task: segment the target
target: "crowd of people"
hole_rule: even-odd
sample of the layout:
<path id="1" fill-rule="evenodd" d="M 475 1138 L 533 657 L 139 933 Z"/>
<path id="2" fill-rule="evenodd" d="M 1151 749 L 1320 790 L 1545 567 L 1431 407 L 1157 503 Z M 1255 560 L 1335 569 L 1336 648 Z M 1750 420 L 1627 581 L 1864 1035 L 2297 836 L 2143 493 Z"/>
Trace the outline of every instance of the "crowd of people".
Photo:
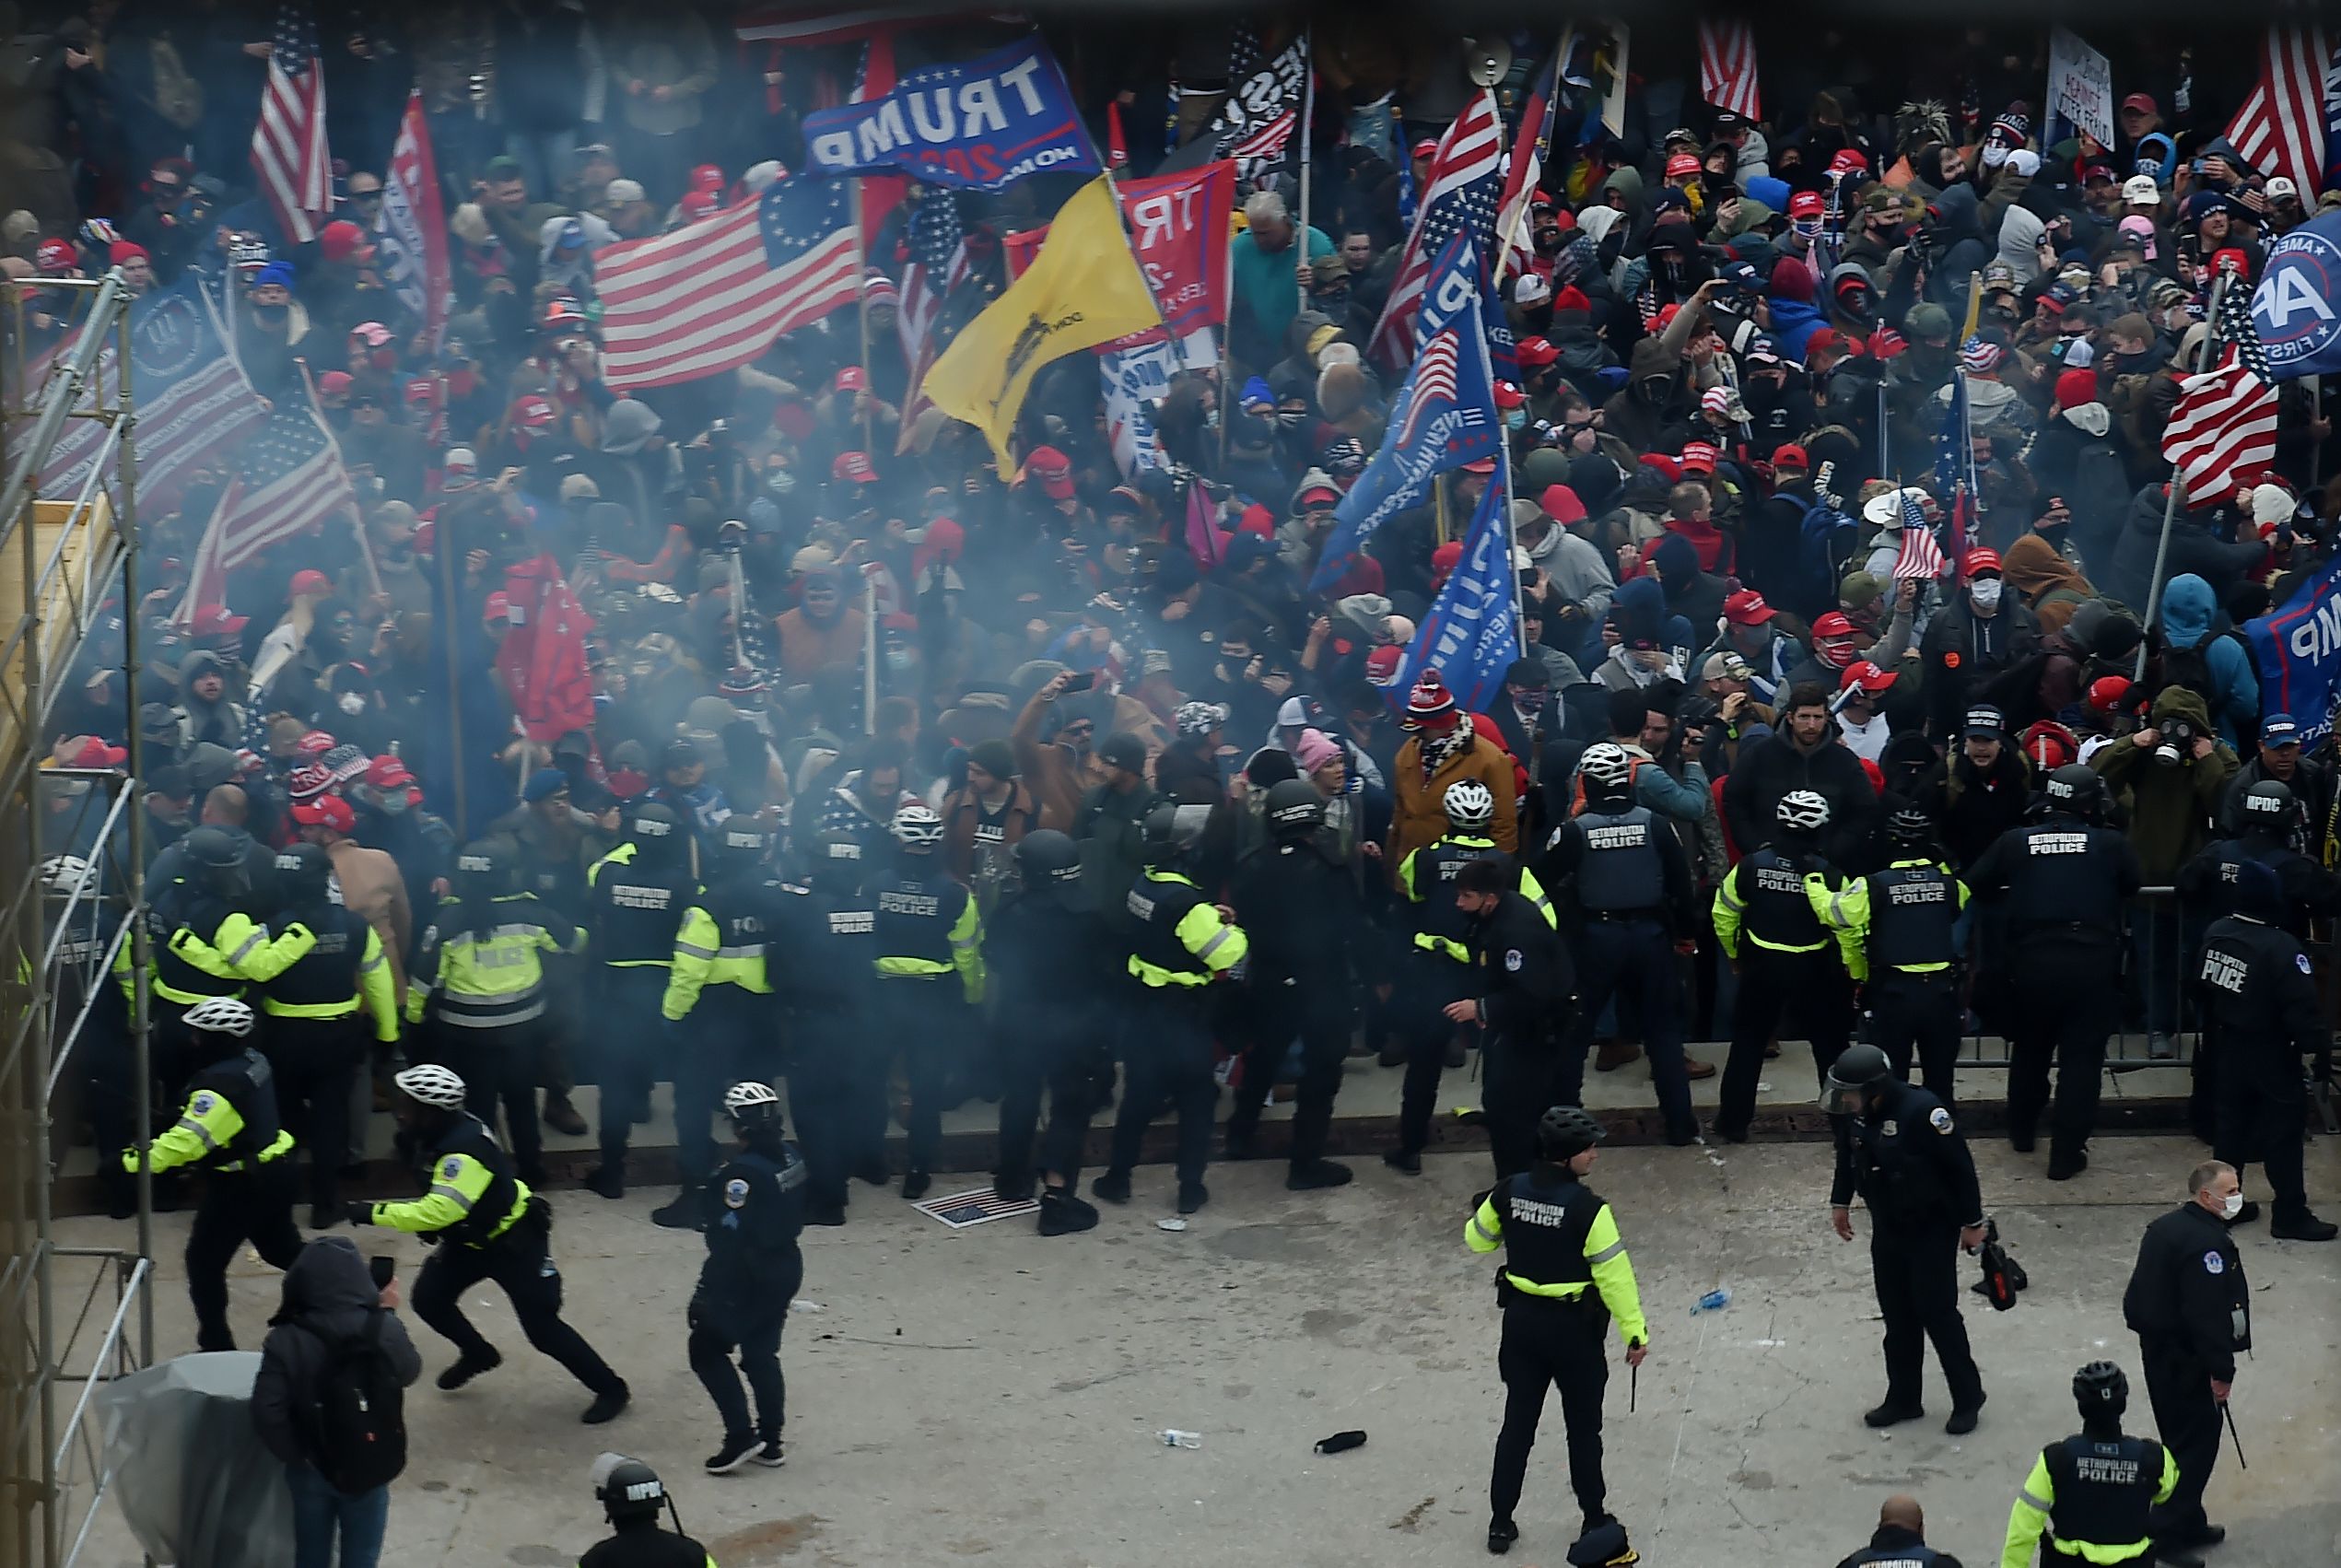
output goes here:
<path id="1" fill-rule="evenodd" d="M 2220 1035 L 2203 934 L 2236 912 L 2297 934 L 2341 907 L 2341 833 L 2326 714 L 2274 711 L 2239 628 L 2328 561 L 2341 509 L 2329 425 L 2307 381 L 2285 381 L 2274 462 L 2231 491 L 2176 495 L 2161 442 L 2219 277 L 2256 278 L 2270 240 L 2340 203 L 2255 169 L 2221 131 L 2250 80 L 2139 51 L 2109 145 L 2043 113 L 2043 39 L 1967 34 L 1862 66 L 1857 89 L 1767 54 L 1764 116 L 1702 104 L 1689 46 L 1638 36 L 1621 121 L 1548 152 L 1521 251 L 1493 250 L 1518 372 L 1494 388 L 1506 448 L 1378 528 L 1329 589 L 1312 589 L 1345 497 L 1382 448 L 1404 367 L 1374 355 L 1420 183 L 1471 86 L 1452 46 L 1410 64 L 1336 31 L 1317 40 L 1320 105 L 1293 159 L 1250 178 L 1231 238 L 1224 336 L 1151 408 L 1158 462 L 1119 465 L 1085 354 L 1042 371 L 1016 425 L 1013 464 L 921 398 L 899 328 L 920 186 L 869 241 L 859 303 L 779 337 L 743 369 L 633 392 L 605 383 L 595 256 L 616 241 L 688 228 L 803 161 L 799 122 L 860 46 L 733 44 L 727 16 L 538 0 L 324 19 L 336 210 L 311 244 L 286 240 L 247 167 L 269 18 L 98 0 L 41 29 L 0 17 L 18 362 L 71 331 L 77 298 L 46 281 L 115 271 L 135 293 L 200 279 L 263 398 L 313 401 L 351 480 L 356 521 L 271 547 L 197 604 L 191 565 L 235 472 L 223 454 L 141 525 L 143 597 L 83 649 L 53 737 L 59 769 L 121 768 L 139 745 L 157 1074 L 171 1106 L 217 1045 L 186 1014 L 220 996 L 249 998 L 317 1227 L 331 1228 L 399 1060 L 446 1067 L 524 1186 L 543 1179 L 540 1123 L 600 1141 L 591 1188 L 615 1199 L 654 1082 L 673 1081 L 683 1190 L 660 1221 L 698 1229 L 720 1198 L 713 1121 L 738 1083 L 786 1084 L 806 1223 L 845 1223 L 850 1177 L 886 1183 L 889 1116 L 907 1129 L 901 1195 L 926 1193 L 946 1108 L 998 1100 L 1000 1194 L 1038 1199 L 1045 1235 L 1097 1223 L 1078 1179 L 1092 1117 L 1117 1107 L 1099 1199 L 1129 1202 L 1149 1122 L 1175 1109 L 1177 1208 L 1202 1208 L 1222 1089 L 1227 1159 L 1264 1153 L 1262 1102 L 1290 1094 L 1289 1187 L 1347 1182 L 1324 1143 L 1344 1072 L 1402 1074 L 1395 1169 L 1419 1171 L 1441 1075 L 1478 1050 L 1498 1177 L 1528 1172 L 1545 1108 L 1644 1059 L 1666 1141 L 1747 1138 L 1775 1037 L 1809 1041 L 1821 1077 L 1859 1028 L 1949 1106 L 1963 1023 L 2011 1040 L 2010 1138 L 2030 1151 L 2058 1060 L 2049 1176 L 2080 1174 L 2109 1035 L 2135 1026 L 2154 1060 L 2196 1047 L 2196 1128 L 2232 1165 L 2267 1164 L 2277 1234 L 2314 1238 L 2293 1136 L 2319 1039 Z M 1229 76 L 1226 29 L 1182 26 L 1154 59 L 1071 26 L 1057 41 L 1085 116 L 1141 126 L 1169 94 L 1170 131 L 1130 137 L 1136 172 L 1205 128 Z M 1497 689 L 1467 703 L 1436 671 L 1399 677 L 1490 486 L 1513 538 L 1522 643 Z M 436 343 L 380 267 L 386 163 L 408 86 L 420 86 L 446 193 L 452 313 Z M 591 722 L 530 740 L 493 656 L 550 563 L 582 607 Z M 974 303 L 1006 287 L 1002 238 L 1038 224 L 1075 181 L 1046 174 L 959 205 Z M 86 776 L 48 781 L 52 887 L 67 895 L 108 855 Z M 103 1150 L 134 1142 L 120 1022 L 87 1041 L 88 1116 Z M 1497 98 L 1516 122 L 1551 40 L 1524 40 Z M 1703 1128 L 1687 1085 L 1722 1070 L 1721 1107 Z M 116 1211 L 135 1202 L 128 1169 L 104 1160 Z"/>

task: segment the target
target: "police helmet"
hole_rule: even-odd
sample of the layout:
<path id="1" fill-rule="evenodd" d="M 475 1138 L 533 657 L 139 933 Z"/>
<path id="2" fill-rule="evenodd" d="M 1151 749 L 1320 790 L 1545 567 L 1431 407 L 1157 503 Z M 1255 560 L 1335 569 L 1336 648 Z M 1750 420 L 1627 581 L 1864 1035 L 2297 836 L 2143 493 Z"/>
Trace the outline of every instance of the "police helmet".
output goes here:
<path id="1" fill-rule="evenodd" d="M 1041 829 L 1026 834 L 1014 847 L 1012 855 L 1026 888 L 1078 883 L 1081 874 L 1079 847 L 1071 837 L 1057 829 Z"/>
<path id="2" fill-rule="evenodd" d="M 1314 785 L 1303 778 L 1282 780 L 1267 790 L 1264 806 L 1270 831 L 1279 838 L 1305 838 L 1325 822 L 1325 800 Z"/>
<path id="3" fill-rule="evenodd" d="M 685 829 L 678 814 L 669 804 L 654 800 L 644 800 L 636 805 L 626 818 L 627 838 L 643 857 L 657 859 L 681 856 L 685 840 Z"/>
<path id="4" fill-rule="evenodd" d="M 607 1517 L 613 1524 L 634 1519 L 654 1517 L 668 1502 L 667 1492 L 656 1471 L 641 1460 L 616 1455 L 603 1455 L 593 1467 L 594 1495 L 603 1504 Z"/>
<path id="5" fill-rule="evenodd" d="M 2232 910 L 2236 917 L 2260 924 L 2277 924 L 2283 920 L 2289 908 L 2279 874 L 2270 866 L 2247 859 L 2235 861 L 2231 866 L 2234 878 L 2229 897 Z"/>
<path id="6" fill-rule="evenodd" d="M 1568 1549 L 1564 1561 L 1574 1568 L 1621 1568 L 1638 1561 L 1622 1525 L 1612 1517 L 1590 1527 Z"/>
<path id="7" fill-rule="evenodd" d="M 2278 780 L 2265 779 L 2251 786 L 2245 792 L 2241 804 L 2242 814 L 2247 829 L 2272 829 L 2279 831 L 2288 829 L 2295 817 L 2295 796 L 2288 785 Z"/>
<path id="8" fill-rule="evenodd" d="M 1492 819 L 1495 808 L 1494 798 L 1486 786 L 1475 780 L 1466 779 L 1448 786 L 1442 798 L 1444 812 L 1450 825 L 1457 830 L 1471 830 L 1486 826 Z"/>
<path id="9" fill-rule="evenodd" d="M 1612 797 L 1622 794 L 1631 786 L 1633 776 L 1633 759 L 1622 747 L 1609 743 L 1598 743 L 1585 749 L 1580 761 L 1580 772 L 1587 794 Z"/>
<path id="10" fill-rule="evenodd" d="M 905 804 L 896 811 L 890 824 L 890 832 L 899 846 L 907 851 L 930 852 L 942 842 L 945 830 L 942 821 L 933 811 L 922 804 Z"/>
<path id="11" fill-rule="evenodd" d="M 296 842 L 278 853 L 274 861 L 279 886 L 289 903 L 310 905 L 327 896 L 333 872 L 331 858 L 322 847 L 305 842 Z"/>
<path id="12" fill-rule="evenodd" d="M 441 1109 L 462 1110 L 465 1103 L 466 1086 L 462 1079 L 451 1069 L 438 1064 L 421 1064 L 404 1069 L 393 1075 L 392 1082 L 395 1087 L 419 1105 Z"/>
<path id="13" fill-rule="evenodd" d="M 75 855 L 56 855 L 44 860 L 40 870 L 44 887 L 50 894 L 69 897 L 91 890 L 98 880 L 97 869 L 87 860 Z"/>
<path id="14" fill-rule="evenodd" d="M 2103 805 L 2104 785 L 2101 776 L 2085 765 L 2074 763 L 2062 766 L 2051 771 L 2044 784 L 2044 799 L 2049 810 L 2054 813 L 2077 815 L 2093 820 Z"/>
<path id="15" fill-rule="evenodd" d="M 456 858 L 455 866 L 459 892 L 471 896 L 493 896 L 504 893 L 512 869 L 512 860 L 508 844 L 500 839 L 486 838 L 463 846 Z"/>
<path id="16" fill-rule="evenodd" d="M 1782 798 L 1775 808 L 1775 820 L 1781 828 L 1790 833 L 1802 834 L 1817 833 L 1830 823 L 1832 813 L 1830 805 L 1825 797 L 1813 790 L 1798 790 L 1790 791 Z"/>
<path id="17" fill-rule="evenodd" d="M 764 860 L 771 849 L 772 838 L 770 832 L 753 818 L 736 814 L 724 823 L 718 849 L 725 863 L 735 868 L 751 867 Z"/>
<path id="18" fill-rule="evenodd" d="M 241 1040 L 252 1034 L 255 1019 L 252 1006 L 238 998 L 214 997 L 198 1003 L 184 1013 L 181 1021 L 186 1027 L 198 1033 Z"/>
<path id="19" fill-rule="evenodd" d="M 1209 807 L 1165 802 L 1151 810 L 1142 825 L 1142 848 L 1148 866 L 1170 865 L 1200 843 L 1204 819 L 1208 816 Z"/>
<path id="20" fill-rule="evenodd" d="M 777 1129 L 781 1123 L 782 1110 L 779 1096 L 768 1082 L 748 1081 L 733 1084 L 724 1094 L 723 1110 L 738 1129 L 747 1132 Z"/>
<path id="21" fill-rule="evenodd" d="M 183 841 L 188 857 L 198 869 L 200 881 L 217 894 L 229 897 L 249 890 L 250 879 L 247 860 L 252 840 L 244 829 L 208 825 L 192 830 Z"/>
<path id="22" fill-rule="evenodd" d="M 1896 809 L 1890 815 L 1888 822 L 1889 841 L 1897 848 L 1915 848 L 1930 845 L 1935 841 L 1937 830 L 1933 819 L 1916 806 L 1906 804 Z"/>
<path id="23" fill-rule="evenodd" d="M 1576 1106 L 1553 1106 L 1545 1112 L 1538 1127 L 1538 1149 L 1542 1158 L 1554 1163 L 1563 1162 L 1606 1140 L 1606 1129 L 1589 1112 Z"/>
<path id="24" fill-rule="evenodd" d="M 861 878 L 862 848 L 859 839 L 848 833 L 833 829 L 818 835 L 807 855 L 807 875 L 813 883 L 830 893 L 849 892 L 859 887 Z"/>
<path id="25" fill-rule="evenodd" d="M 2117 1363 L 2099 1360 L 2085 1365 L 2076 1373 L 2071 1386 L 2083 1422 L 2117 1421 L 2125 1410 L 2129 1389 L 2126 1375 Z"/>
<path id="26" fill-rule="evenodd" d="M 1847 1114 L 1859 1108 L 1862 1096 L 1867 1090 L 1882 1087 L 1892 1076 L 1891 1065 L 1882 1048 L 1866 1043 L 1848 1046 L 1828 1068 L 1820 1104 L 1832 1115 Z"/>

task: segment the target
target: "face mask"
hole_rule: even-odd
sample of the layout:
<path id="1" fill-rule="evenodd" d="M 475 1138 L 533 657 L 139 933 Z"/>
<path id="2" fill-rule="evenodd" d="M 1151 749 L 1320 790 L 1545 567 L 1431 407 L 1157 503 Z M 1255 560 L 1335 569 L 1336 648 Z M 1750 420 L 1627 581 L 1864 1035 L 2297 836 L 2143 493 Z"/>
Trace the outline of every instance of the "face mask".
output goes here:
<path id="1" fill-rule="evenodd" d="M 408 809 L 411 802 L 409 795 L 403 790 L 393 790 L 383 792 L 380 801 L 380 808 L 387 814 L 395 816 L 404 813 Z"/>
<path id="2" fill-rule="evenodd" d="M 2244 1199 L 2240 1190 L 2229 1195 L 2221 1200 L 2220 1212 L 2223 1219 L 2233 1222 L 2240 1214 L 2243 1207 Z"/>
<path id="3" fill-rule="evenodd" d="M 1822 224 L 1820 219 L 1794 220 L 1791 225 L 1794 233 L 1801 240 L 1809 242 L 1818 239 L 1821 231 Z"/>
<path id="4" fill-rule="evenodd" d="M 2001 167 L 2007 159 L 2009 148 L 1996 142 L 1988 142 L 1981 148 L 1981 160 L 1985 167 L 1995 169 Z"/>
<path id="5" fill-rule="evenodd" d="M 274 324 L 282 322 L 288 314 L 289 307 L 282 305 L 254 305 L 252 309 L 256 319 L 262 322 Z"/>
<path id="6" fill-rule="evenodd" d="M 1277 423 L 1287 429 L 1299 427 L 1306 418 L 1306 410 L 1282 410 L 1277 414 Z"/>
<path id="7" fill-rule="evenodd" d="M 1505 413 L 1504 416 L 1504 424 L 1508 429 L 1516 431 L 1525 428 L 1527 422 L 1527 413 L 1525 409 L 1515 409 Z"/>
<path id="8" fill-rule="evenodd" d="M 1972 584 L 1970 591 L 1972 603 L 1977 609 L 1989 612 L 1996 609 L 2001 600 L 2003 585 L 1999 579 L 1980 579 Z"/>
<path id="9" fill-rule="evenodd" d="M 793 492 L 797 483 L 796 477 L 791 470 L 785 469 L 775 469 L 767 475 L 767 487 L 777 496 L 787 496 Z"/>
<path id="10" fill-rule="evenodd" d="M 359 693 L 342 693 L 337 699 L 337 705 L 345 714 L 355 716 L 363 712 L 366 706 L 364 698 Z"/>
<path id="11" fill-rule="evenodd" d="M 891 672 L 905 673 L 915 669 L 918 656 L 910 650 L 889 650 L 885 655 L 885 663 Z"/>

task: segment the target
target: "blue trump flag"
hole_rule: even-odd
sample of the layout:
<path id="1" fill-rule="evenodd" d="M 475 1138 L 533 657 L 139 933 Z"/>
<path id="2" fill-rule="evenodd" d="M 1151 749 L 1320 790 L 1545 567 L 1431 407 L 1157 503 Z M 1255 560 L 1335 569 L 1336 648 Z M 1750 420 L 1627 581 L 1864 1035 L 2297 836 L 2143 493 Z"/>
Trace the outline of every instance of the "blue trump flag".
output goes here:
<path id="1" fill-rule="evenodd" d="M 2282 235 L 2269 246 L 2266 265 L 2252 300 L 2252 318 L 2277 380 L 2341 371 L 2341 214 L 2325 214 Z"/>
<path id="2" fill-rule="evenodd" d="M 1038 34 L 973 60 L 922 68 L 905 75 L 892 90 L 872 99 L 808 114 L 802 123 L 810 173 L 825 176 L 899 170 L 930 183 L 993 193 L 1034 173 L 1097 173 L 1102 167 L 1060 71 Z"/>
<path id="3" fill-rule="evenodd" d="M 1494 409 L 1488 353 L 1482 324 L 1482 278 L 1475 246 L 1468 229 L 1457 233 L 1437 255 L 1427 282 L 1418 327 L 1417 354 L 1395 398 L 1382 447 L 1336 511 L 1336 522 L 1310 587 L 1317 591 L 1339 579 L 1354 562 L 1367 539 L 1388 519 L 1428 499 L 1435 475 L 1495 454 L 1503 428 Z"/>
<path id="4" fill-rule="evenodd" d="M 1394 705 L 1404 701 L 1424 669 L 1436 670 L 1460 707 L 1470 711 L 1481 711 L 1500 689 L 1507 668 L 1522 655 L 1511 532 L 1502 486 L 1491 484 L 1483 494 L 1463 541 L 1464 552 L 1406 650 L 1386 694 Z"/>
<path id="5" fill-rule="evenodd" d="M 2259 677 L 2263 714 L 2286 713 L 2297 719 L 2303 744 L 2312 746 L 2333 727 L 2337 685 L 2341 685 L 2341 561 L 2336 561 L 2310 579 L 2266 616 L 2246 622 L 2244 627 Z"/>

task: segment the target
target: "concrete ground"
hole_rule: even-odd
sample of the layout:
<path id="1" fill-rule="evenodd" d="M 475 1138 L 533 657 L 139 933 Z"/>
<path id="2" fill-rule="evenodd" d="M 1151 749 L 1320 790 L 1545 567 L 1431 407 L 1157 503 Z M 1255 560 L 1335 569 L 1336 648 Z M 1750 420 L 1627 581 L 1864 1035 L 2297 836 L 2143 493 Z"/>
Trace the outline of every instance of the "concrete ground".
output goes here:
<path id="1" fill-rule="evenodd" d="M 466 1293 L 506 1367 L 452 1397 L 428 1387 L 451 1352 L 417 1324 L 427 1379 L 408 1398 L 413 1458 L 395 1492 L 386 1564 L 566 1565 L 600 1533 L 584 1476 L 595 1453 L 615 1446 L 656 1464 L 678 1492 L 685 1524 L 726 1568 L 997 1562 L 1048 1568 L 1458 1563 L 1483 1561 L 1486 1469 L 1501 1404 L 1490 1264 L 1461 1245 L 1468 1197 L 1489 1179 L 1484 1154 L 1451 1153 L 1408 1179 L 1368 1160 L 1346 1189 L 1288 1195 L 1280 1162 L 1213 1168 L 1211 1202 L 1180 1235 L 1162 1232 L 1174 1182 L 1164 1165 L 1139 1171 L 1136 1200 L 1086 1237 L 1044 1240 L 1016 1219 L 953 1233 L 884 1192 L 856 1185 L 849 1226 L 807 1234 L 804 1300 L 824 1309 L 791 1316 L 783 1352 L 791 1400 L 787 1469 L 708 1479 L 696 1467 L 716 1444 L 709 1406 L 684 1362 L 682 1322 L 700 1246 L 648 1223 L 658 1190 L 614 1202 L 558 1190 L 555 1240 L 575 1322 L 633 1382 L 635 1406 L 608 1428 L 577 1425 L 586 1395 L 526 1346 L 491 1286 Z M 1985 1195 L 2033 1287 L 2011 1314 L 1966 1313 L 1991 1398 L 1977 1433 L 1946 1438 L 1940 1377 L 1929 1367 L 1930 1420 L 1876 1434 L 1859 1422 L 1883 1386 L 1865 1251 L 1828 1234 L 1825 1144 L 1609 1151 L 1595 1173 L 1630 1242 L 1655 1340 L 1634 1411 L 1618 1363 L 1607 1408 L 1609 1501 L 1653 1568 L 1829 1564 L 1866 1540 L 1883 1496 L 1911 1490 L 1927 1505 L 1931 1540 L 1973 1565 L 1996 1562 L 2008 1507 L 2038 1446 L 2075 1426 L 2068 1379 L 2078 1363 L 2107 1355 L 2137 1369 L 2118 1305 L 2142 1224 L 2174 1200 L 2199 1145 L 2156 1136 L 2099 1139 L 2085 1176 L 2058 1186 L 1997 1141 L 1978 1147 Z M 2223 1451 L 2208 1496 L 2231 1541 L 2211 1562 L 2253 1568 L 2325 1568 L 2341 1557 L 2341 1248 L 2270 1242 L 2262 1224 L 2241 1233 L 2261 1347 L 2238 1378 L 2234 1408 L 2252 1469 Z M 1553 1568 L 1576 1529 L 1555 1404 L 1533 1462 L 1513 1562 Z M 178 1257 L 185 1217 L 160 1220 L 159 1335 L 167 1347 L 192 1341 Z M 278 1293 L 274 1272 L 247 1257 L 233 1279 L 239 1334 L 255 1345 Z M 2341 1151 L 2327 1139 L 2311 1146 L 2311 1189 L 2341 1212 Z M 86 1562 L 128 1568 L 137 1558 L 109 1515 Z M 67 1244 L 113 1241 L 122 1227 L 88 1218 L 62 1224 Z M 1368 1432 L 1368 1446 L 1329 1458 L 1311 1445 L 1349 1427 Z M 372 1232 L 361 1245 L 419 1265 L 420 1245 Z M 1722 1313 L 1691 1316 L 1691 1305 L 1717 1285 L 1734 1293 Z M 1199 1450 L 1164 1447 L 1160 1428 L 1200 1432 Z"/>

